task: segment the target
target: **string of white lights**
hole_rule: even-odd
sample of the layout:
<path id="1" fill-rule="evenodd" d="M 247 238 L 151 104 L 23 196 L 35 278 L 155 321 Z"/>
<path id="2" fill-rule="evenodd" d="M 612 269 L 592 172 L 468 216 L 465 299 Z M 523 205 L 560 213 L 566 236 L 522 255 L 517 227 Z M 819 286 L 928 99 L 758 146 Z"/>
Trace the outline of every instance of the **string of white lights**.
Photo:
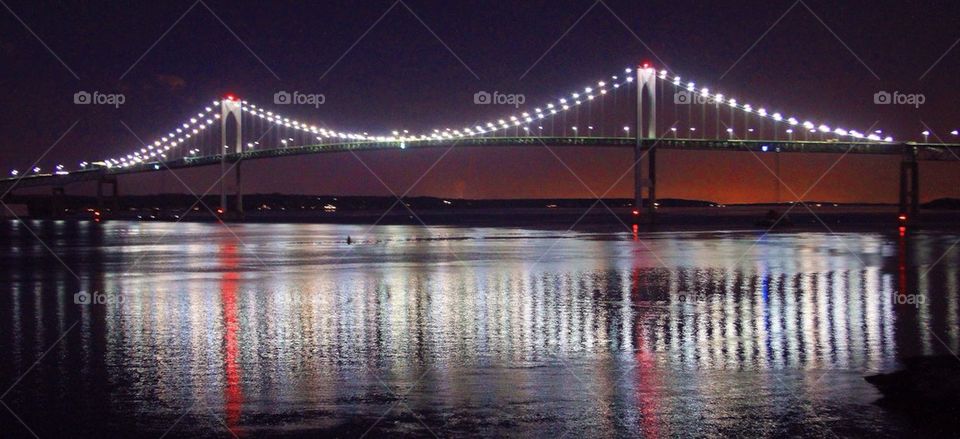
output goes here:
<path id="1" fill-rule="evenodd" d="M 274 124 L 280 126 L 314 134 L 319 134 L 315 140 L 322 140 L 323 138 L 359 141 L 374 141 L 378 142 L 393 141 L 398 140 L 393 136 L 372 136 L 367 133 L 351 133 L 328 129 L 305 123 L 289 118 L 277 113 L 259 108 L 255 105 L 251 104 L 246 101 L 242 101 L 242 111 L 248 112 L 253 116 Z M 247 146 L 252 146 L 249 142 Z"/>
<path id="2" fill-rule="evenodd" d="M 109 158 L 93 163 L 110 168 L 116 167 L 125 168 L 166 158 L 168 152 L 188 142 L 188 140 L 217 123 L 222 115 L 213 112 L 220 106 L 221 101 L 213 101 L 211 106 L 205 107 L 203 111 L 181 124 L 173 131 L 164 136 L 136 149 L 132 152 L 126 155 Z M 280 126 L 320 135 L 326 138 L 330 138 L 355 141 L 359 140 L 370 141 L 395 141 L 393 136 L 370 136 L 365 133 L 350 133 L 322 128 L 285 117 L 279 114 L 264 110 L 246 101 L 240 101 L 242 111 Z M 194 156 L 199 153 L 198 149 L 193 149 L 187 153 Z M 90 162 L 81 162 L 81 169 L 89 166 Z M 249 148 L 254 147 L 254 142 L 247 142 Z M 318 135 L 317 140 L 323 140 Z M 63 168 L 60 164 L 58 171 Z M 230 97 L 225 99 L 234 99 Z"/>
<path id="3" fill-rule="evenodd" d="M 616 75 L 610 77 L 610 81 L 598 81 L 595 86 L 584 87 L 582 92 L 571 92 L 567 96 L 534 109 L 534 113 L 525 112 L 508 116 L 473 127 L 460 130 L 452 130 L 448 128 L 443 130 L 436 129 L 429 135 L 411 136 L 400 140 L 438 140 L 482 135 L 521 126 L 526 127 L 537 120 L 553 116 L 572 109 L 584 103 L 608 94 L 611 87 L 616 89 L 634 82 L 636 71 L 628 67 L 622 79 Z M 697 93 L 701 99 L 722 104 L 732 109 L 737 109 L 748 115 L 755 115 L 762 119 L 770 119 L 776 122 L 783 122 L 791 126 L 800 126 L 816 132 L 850 138 L 861 141 L 865 140 L 873 142 L 894 142 L 892 137 L 881 138 L 878 134 L 882 131 L 866 134 L 857 131 L 838 128 L 832 128 L 824 124 L 815 124 L 809 121 L 800 122 L 796 117 L 784 117 L 780 112 L 769 112 L 764 108 L 755 109 L 751 104 L 739 103 L 736 99 L 728 98 L 719 93 L 711 93 L 708 88 L 696 89 L 695 83 L 689 82 L 685 87 L 688 92 Z M 662 70 L 655 76 L 661 81 L 682 87 L 680 75 L 669 79 L 667 70 Z M 629 131 L 629 127 L 625 127 L 625 131 Z"/>
<path id="4" fill-rule="evenodd" d="M 399 142 L 401 149 L 407 142 L 430 141 L 486 135 L 521 127 L 528 130 L 531 123 L 558 115 L 594 100 L 608 95 L 612 89 L 618 89 L 636 82 L 635 69 L 626 68 L 623 76 L 615 75 L 571 93 L 564 97 L 535 108 L 532 113 L 524 112 L 458 130 L 449 128 L 432 130 L 429 134 L 410 135 L 408 130 L 393 131 L 391 135 L 370 135 L 366 133 L 346 132 L 324 128 L 302 122 L 256 106 L 241 100 L 241 110 L 275 125 L 315 135 L 315 140 L 334 139 L 352 141 L 383 142 Z M 837 128 L 785 116 L 778 112 L 769 112 L 763 107 L 756 109 L 750 104 L 742 103 L 721 93 L 714 93 L 707 87 L 697 88 L 695 82 L 683 83 L 679 75 L 672 76 L 664 69 L 654 76 L 665 84 L 669 84 L 694 94 L 702 101 L 739 110 L 748 116 L 754 115 L 761 119 L 768 119 L 794 127 L 801 127 L 809 132 L 833 135 L 874 142 L 894 142 L 892 137 L 881 138 L 878 131 L 866 134 L 859 131 Z M 220 101 L 213 101 L 212 104 L 164 136 L 136 149 L 132 153 L 107 159 L 96 163 L 108 167 L 129 167 L 166 158 L 169 151 L 182 145 L 217 122 L 221 116 L 213 110 L 220 105 Z M 91 163 L 81 162 L 81 168 L 86 168 Z M 192 150 L 187 153 L 195 156 L 199 151 Z M 57 172 L 64 172 L 62 165 L 58 165 Z M 247 147 L 254 147 L 253 142 L 248 142 Z M 629 132 L 629 126 L 623 129 Z"/>
<path id="5" fill-rule="evenodd" d="M 712 102 L 718 105 L 725 105 L 733 109 L 742 110 L 746 115 L 754 114 L 762 119 L 771 119 L 776 122 L 785 122 L 791 126 L 801 126 L 811 132 L 818 132 L 826 134 L 832 134 L 842 137 L 848 137 L 858 140 L 865 140 L 876 142 L 894 142 L 893 138 L 889 136 L 882 138 L 878 135 L 879 131 L 867 134 L 854 130 L 848 130 L 840 128 L 832 128 L 824 124 L 815 124 L 809 121 L 800 122 L 797 117 L 784 117 L 778 112 L 769 113 L 764 107 L 754 110 L 753 105 L 738 103 L 736 99 L 727 97 L 720 93 L 711 93 L 709 89 L 705 87 L 697 90 L 695 82 L 688 82 L 684 87 L 680 76 L 676 75 L 670 80 L 667 70 L 661 70 L 657 75 L 658 79 L 665 83 L 669 83 L 675 86 L 684 88 L 688 92 L 698 94 L 701 101 Z"/>
<path id="6" fill-rule="evenodd" d="M 609 95 L 610 88 L 616 89 L 633 82 L 632 69 L 626 69 L 624 78 L 614 75 L 608 80 L 597 81 L 595 85 L 583 87 L 583 92 L 571 92 L 570 99 L 562 98 L 535 108 L 533 113 L 523 112 L 518 115 L 512 115 L 472 127 L 466 127 L 460 130 L 446 129 L 435 129 L 428 135 L 401 136 L 400 140 L 418 141 L 447 139 L 480 136 L 516 127 L 526 127 L 533 122 L 555 116 L 590 101 Z"/>
<path id="7" fill-rule="evenodd" d="M 219 120 L 221 116 L 217 113 L 210 114 L 220 105 L 220 101 L 213 101 L 212 106 L 205 107 L 203 111 L 198 113 L 164 136 L 136 149 L 132 153 L 102 160 L 94 163 L 109 168 L 119 167 L 126 168 L 137 165 L 165 158 L 170 150 L 182 145 L 194 136 L 198 135 Z M 82 161 L 81 168 L 85 168 L 91 164 Z M 195 154 L 199 151 L 193 150 L 189 152 Z"/>

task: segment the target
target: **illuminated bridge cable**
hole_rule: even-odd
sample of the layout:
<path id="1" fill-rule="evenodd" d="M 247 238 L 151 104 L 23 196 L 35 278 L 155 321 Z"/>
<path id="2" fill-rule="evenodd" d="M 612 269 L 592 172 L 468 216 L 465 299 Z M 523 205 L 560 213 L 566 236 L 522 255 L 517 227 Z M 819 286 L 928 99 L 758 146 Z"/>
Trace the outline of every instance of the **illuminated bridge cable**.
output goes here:
<path id="1" fill-rule="evenodd" d="M 231 96 L 223 99 L 241 105 L 241 153 L 311 147 L 341 147 L 346 144 L 377 143 L 395 145 L 400 148 L 419 143 L 444 142 L 462 138 L 557 137 L 600 137 L 611 131 L 621 138 L 636 136 L 631 124 L 623 121 L 632 119 L 637 70 L 629 68 L 620 73 L 595 82 L 541 105 L 459 129 L 445 127 L 418 134 L 405 130 L 394 130 L 388 134 L 374 134 L 339 130 L 320 124 L 306 123 Z M 658 72 L 644 65 L 654 75 L 661 114 L 670 114 L 680 124 L 673 124 L 673 136 L 685 138 L 711 140 L 780 140 L 781 135 L 791 140 L 852 141 L 860 143 L 891 143 L 893 138 L 880 136 L 880 131 L 870 133 L 833 127 L 753 106 L 662 70 Z M 126 168 L 147 166 L 176 161 L 187 162 L 219 156 L 228 152 L 215 129 L 221 125 L 221 100 L 213 100 L 211 105 L 190 116 L 172 130 L 149 143 L 135 147 L 127 153 L 93 162 L 82 162 L 81 170 L 96 166 L 110 168 Z M 668 89 L 675 93 L 671 112 L 666 111 L 669 107 Z M 708 111 L 714 118 L 712 138 L 708 128 Z M 681 113 L 679 106 L 688 105 L 687 111 Z M 58 173 L 68 173 L 60 164 Z M 729 112 L 729 120 L 724 120 L 723 112 Z M 607 112 L 607 100 L 612 110 Z"/>

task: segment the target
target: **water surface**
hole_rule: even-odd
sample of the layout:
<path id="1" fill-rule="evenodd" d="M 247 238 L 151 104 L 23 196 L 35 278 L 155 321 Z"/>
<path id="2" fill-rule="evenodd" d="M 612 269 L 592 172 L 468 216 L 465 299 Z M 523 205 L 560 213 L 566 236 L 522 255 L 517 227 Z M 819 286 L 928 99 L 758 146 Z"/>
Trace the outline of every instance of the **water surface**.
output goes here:
<path id="1" fill-rule="evenodd" d="M 4 221 L 0 235 L 0 365 L 2 435 L 38 437 L 132 435 L 147 437 L 372 436 L 387 434 L 438 436 L 716 436 L 741 435 L 895 436 L 927 431 L 924 423 L 874 404 L 880 395 L 862 379 L 864 374 L 895 370 L 906 356 L 960 352 L 960 251 L 952 247 L 960 237 L 951 233 L 792 233 L 730 232 L 624 233 L 453 227 L 242 224 L 16 222 Z"/>

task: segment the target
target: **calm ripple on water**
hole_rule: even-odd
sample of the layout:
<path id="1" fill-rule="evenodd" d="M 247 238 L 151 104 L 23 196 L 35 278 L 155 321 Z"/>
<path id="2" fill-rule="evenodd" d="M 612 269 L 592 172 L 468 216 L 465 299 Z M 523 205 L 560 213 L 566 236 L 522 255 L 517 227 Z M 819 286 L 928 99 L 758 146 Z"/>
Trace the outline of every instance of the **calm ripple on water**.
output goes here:
<path id="1" fill-rule="evenodd" d="M 21 224 L 5 220 L 0 233 L 0 317 L 1 437 L 262 437 L 461 436 L 606 437 L 749 436 L 890 437 L 944 433 L 916 417 L 874 403 L 880 395 L 862 376 L 899 369 L 905 357 L 960 352 L 960 251 L 952 247 L 960 237 L 952 233 L 775 233 L 745 232 L 599 233 L 493 228 L 252 224 L 211 224 L 27 222 L 40 240 Z"/>

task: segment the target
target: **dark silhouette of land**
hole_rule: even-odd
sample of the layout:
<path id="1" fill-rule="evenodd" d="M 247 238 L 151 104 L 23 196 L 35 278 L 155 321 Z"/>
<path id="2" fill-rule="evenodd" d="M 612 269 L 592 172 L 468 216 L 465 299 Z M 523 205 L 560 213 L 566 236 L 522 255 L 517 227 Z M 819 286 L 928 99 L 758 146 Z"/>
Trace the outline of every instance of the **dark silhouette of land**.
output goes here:
<path id="1" fill-rule="evenodd" d="M 224 214 L 219 212 L 219 196 L 211 195 L 199 199 L 185 193 L 140 196 L 125 196 L 99 201 L 93 196 L 13 195 L 4 200 L 20 218 L 40 218 L 160 221 L 214 221 L 218 219 L 253 222 L 295 222 L 379 224 L 526 225 L 555 226 L 648 223 L 651 219 L 644 208 L 637 215 L 630 199 L 510 199 L 478 200 L 429 197 L 406 197 L 400 202 L 396 197 L 269 194 L 244 195 L 244 216 L 236 215 L 232 197 Z M 657 202 L 656 223 L 667 226 L 710 228 L 736 228 L 841 227 L 882 227 L 899 224 L 897 206 L 890 204 L 843 204 L 826 201 L 808 201 L 803 204 L 785 203 L 767 203 L 728 205 L 702 200 L 664 199 Z M 938 199 L 923 205 L 922 220 L 910 218 L 913 223 L 941 227 L 960 225 L 960 199 Z"/>

